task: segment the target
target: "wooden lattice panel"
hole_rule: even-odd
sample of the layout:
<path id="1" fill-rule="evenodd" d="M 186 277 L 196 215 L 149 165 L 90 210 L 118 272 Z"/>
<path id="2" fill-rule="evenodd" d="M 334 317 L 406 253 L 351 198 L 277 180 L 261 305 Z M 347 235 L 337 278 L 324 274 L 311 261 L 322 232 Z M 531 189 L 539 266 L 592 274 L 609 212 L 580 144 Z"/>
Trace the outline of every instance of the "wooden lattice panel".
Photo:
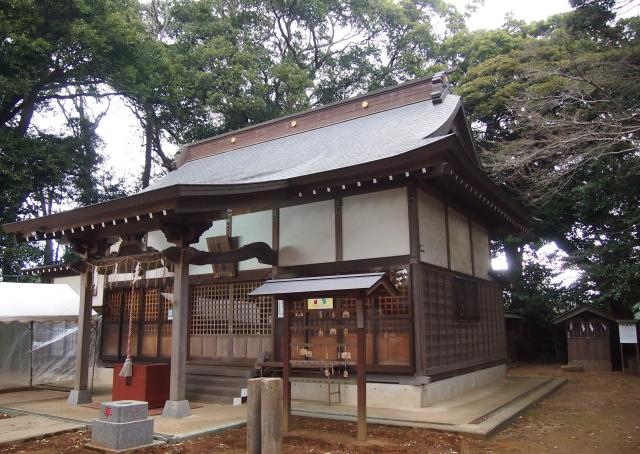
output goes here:
<path id="1" fill-rule="evenodd" d="M 442 373 L 504 359 L 506 355 L 503 305 L 500 290 L 495 284 L 479 280 L 473 281 L 477 288 L 477 318 L 473 320 L 460 320 L 456 298 L 456 285 L 459 281 L 454 273 L 423 266 L 422 271 L 422 286 L 424 302 L 424 349 L 423 354 L 428 373 Z"/>
<path id="2" fill-rule="evenodd" d="M 160 298 L 161 300 L 160 290 L 156 289 L 147 289 L 145 292 L 144 319 L 146 321 L 155 321 L 159 320 L 160 314 Z"/>
<path id="3" fill-rule="evenodd" d="M 218 284 L 214 285 L 209 285 L 195 286 L 191 288 L 191 318 L 190 335 L 216 335 L 229 334 L 229 323 L 230 291 L 228 285 Z"/>
<path id="4" fill-rule="evenodd" d="M 246 295 L 262 284 L 258 282 L 233 284 L 233 334 L 256 335 L 271 335 L 273 298 L 270 296 L 263 296 L 256 298 L 251 298 Z"/>
<path id="5" fill-rule="evenodd" d="M 120 321 L 121 312 L 122 304 L 122 294 L 119 292 L 112 292 L 107 294 L 107 302 L 104 309 L 104 319 L 107 321 Z"/>
<path id="6" fill-rule="evenodd" d="M 136 322 L 139 318 L 139 309 L 140 291 L 136 290 L 128 290 L 124 292 L 124 298 L 125 302 L 124 307 L 123 319 L 128 321 L 131 313 L 131 319 Z"/>

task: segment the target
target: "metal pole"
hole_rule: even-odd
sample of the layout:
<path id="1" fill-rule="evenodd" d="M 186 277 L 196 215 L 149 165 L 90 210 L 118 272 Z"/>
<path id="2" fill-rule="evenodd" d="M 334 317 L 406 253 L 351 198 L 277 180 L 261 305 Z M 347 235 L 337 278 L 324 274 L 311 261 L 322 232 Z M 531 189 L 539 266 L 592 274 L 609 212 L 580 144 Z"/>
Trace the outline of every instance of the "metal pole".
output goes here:
<path id="1" fill-rule="evenodd" d="M 30 323 L 30 373 L 29 388 L 32 388 L 33 384 L 33 354 L 34 340 L 33 329 L 34 323 L 32 320 Z"/>

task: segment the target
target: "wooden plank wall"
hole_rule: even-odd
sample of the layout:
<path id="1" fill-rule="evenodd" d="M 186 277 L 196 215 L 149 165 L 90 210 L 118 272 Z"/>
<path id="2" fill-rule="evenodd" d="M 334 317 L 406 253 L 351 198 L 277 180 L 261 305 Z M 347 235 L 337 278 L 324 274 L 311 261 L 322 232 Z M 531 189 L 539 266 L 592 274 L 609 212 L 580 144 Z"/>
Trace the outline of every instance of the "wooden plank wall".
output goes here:
<path id="1" fill-rule="evenodd" d="M 424 349 L 422 353 L 427 375 L 431 376 L 444 375 L 452 375 L 458 372 L 468 371 L 492 365 L 505 360 L 506 356 L 504 313 L 501 290 L 498 286 L 488 281 L 478 279 L 479 291 L 479 319 L 474 321 L 457 321 L 454 293 L 455 273 L 445 270 L 421 264 L 424 305 Z"/>

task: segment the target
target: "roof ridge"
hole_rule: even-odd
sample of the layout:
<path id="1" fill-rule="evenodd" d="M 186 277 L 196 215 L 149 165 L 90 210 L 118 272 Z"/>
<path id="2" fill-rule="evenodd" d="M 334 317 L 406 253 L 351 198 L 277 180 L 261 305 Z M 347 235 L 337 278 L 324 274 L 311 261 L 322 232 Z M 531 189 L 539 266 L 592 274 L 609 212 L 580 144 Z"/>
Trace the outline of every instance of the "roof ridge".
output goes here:
<path id="1" fill-rule="evenodd" d="M 246 146 L 296 134 L 342 122 L 348 120 L 370 115 L 424 100 L 430 100 L 435 104 L 442 100 L 450 91 L 446 82 L 446 74 L 441 72 L 433 75 L 419 78 L 368 92 L 342 100 L 275 118 L 259 123 L 206 138 L 183 145 L 176 156 L 178 167 L 189 161 L 223 152 L 231 151 Z M 408 92 L 405 97 L 392 99 L 389 106 L 383 103 L 370 107 L 365 100 L 375 98 L 385 94 L 406 90 L 412 87 L 431 84 L 431 89 L 425 89 L 421 94 L 420 99 Z M 349 115 L 349 118 L 337 118 L 335 122 L 321 118 L 321 113 L 342 108 L 359 101 L 363 101 L 361 112 L 340 112 L 341 116 Z M 275 127 L 282 127 L 284 123 L 293 119 L 313 118 L 315 116 L 319 125 L 314 127 L 309 127 L 293 132 L 293 128 L 297 127 L 297 122 L 293 122 L 283 131 L 275 131 Z M 271 135 L 261 140 L 255 137 L 257 131 L 261 129 L 267 131 L 271 127 Z M 249 139 L 247 143 L 240 146 L 235 136 L 240 136 Z M 229 143 L 221 143 L 224 138 L 230 138 Z M 367 113 L 362 113 L 369 107 Z M 197 150 L 197 154 L 192 153 Z M 249 135 L 253 132 L 254 136 Z"/>

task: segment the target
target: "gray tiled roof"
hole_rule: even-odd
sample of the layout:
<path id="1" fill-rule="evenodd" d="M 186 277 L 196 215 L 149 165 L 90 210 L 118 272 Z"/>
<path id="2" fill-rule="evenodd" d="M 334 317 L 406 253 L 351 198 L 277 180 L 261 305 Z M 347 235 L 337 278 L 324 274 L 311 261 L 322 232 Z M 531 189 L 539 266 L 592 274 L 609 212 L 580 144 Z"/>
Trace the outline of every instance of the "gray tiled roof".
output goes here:
<path id="1" fill-rule="evenodd" d="M 147 188 L 151 190 L 178 184 L 234 184 L 255 183 L 284 180 L 349 167 L 399 155 L 440 139 L 434 135 L 458 110 L 461 105 L 459 96 L 448 94 L 440 104 L 434 104 L 429 100 L 403 106 L 362 117 L 241 148 L 188 162 Z"/>

